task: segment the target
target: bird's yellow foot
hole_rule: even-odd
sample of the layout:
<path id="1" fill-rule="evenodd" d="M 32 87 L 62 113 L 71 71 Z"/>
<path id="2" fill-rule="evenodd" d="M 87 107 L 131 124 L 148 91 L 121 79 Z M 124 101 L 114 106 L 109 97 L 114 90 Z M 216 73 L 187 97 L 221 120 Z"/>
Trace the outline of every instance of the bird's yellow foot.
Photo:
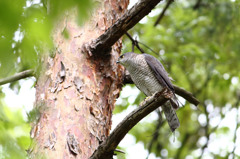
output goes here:
<path id="1" fill-rule="evenodd" d="M 144 102 L 148 100 L 151 96 L 149 96 L 145 98 L 140 104 L 140 106 L 144 105 Z"/>

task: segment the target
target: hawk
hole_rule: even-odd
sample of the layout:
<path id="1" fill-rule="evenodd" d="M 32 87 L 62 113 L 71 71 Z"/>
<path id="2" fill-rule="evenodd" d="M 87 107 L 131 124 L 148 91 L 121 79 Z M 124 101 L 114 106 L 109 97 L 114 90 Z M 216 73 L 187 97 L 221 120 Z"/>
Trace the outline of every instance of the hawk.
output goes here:
<path id="1" fill-rule="evenodd" d="M 152 96 L 154 93 L 159 92 L 164 88 L 166 87 L 168 88 L 174 93 L 174 89 L 169 77 L 168 78 L 168 74 L 161 63 L 154 57 L 148 54 L 137 54 L 133 52 L 129 52 L 120 56 L 117 62 L 118 63 L 122 64 L 128 71 L 133 81 L 140 91 L 141 91 L 147 96 Z M 162 104 L 162 109 L 164 113 L 170 128 L 173 133 L 177 127 L 178 128 L 180 125 L 178 118 L 175 111 L 178 107 L 178 103 L 176 99 L 176 96 L 174 95 L 174 98 L 169 100 L 163 106 Z"/>

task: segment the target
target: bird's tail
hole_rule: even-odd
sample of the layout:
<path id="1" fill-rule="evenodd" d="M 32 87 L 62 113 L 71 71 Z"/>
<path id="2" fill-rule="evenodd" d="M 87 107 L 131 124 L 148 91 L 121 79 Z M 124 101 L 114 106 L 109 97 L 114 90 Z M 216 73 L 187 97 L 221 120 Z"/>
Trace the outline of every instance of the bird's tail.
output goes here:
<path id="1" fill-rule="evenodd" d="M 174 109 L 178 109 L 179 107 L 179 102 L 180 102 L 174 93 L 173 99 L 172 97 L 170 100 L 171 104 Z"/>
<path id="2" fill-rule="evenodd" d="M 180 126 L 180 123 L 176 113 L 171 103 L 172 103 L 171 101 L 167 101 L 162 107 L 164 113 L 170 128 L 173 133 L 175 130 L 176 129 Z"/>

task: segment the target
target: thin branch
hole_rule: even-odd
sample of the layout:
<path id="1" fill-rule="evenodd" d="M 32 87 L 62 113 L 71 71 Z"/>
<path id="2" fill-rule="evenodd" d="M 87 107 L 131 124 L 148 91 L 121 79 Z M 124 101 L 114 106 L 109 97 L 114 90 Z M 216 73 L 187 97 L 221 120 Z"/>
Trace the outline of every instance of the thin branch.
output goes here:
<path id="1" fill-rule="evenodd" d="M 33 76 L 33 72 L 35 71 L 32 70 L 25 70 L 25 71 L 17 73 L 15 75 L 1 79 L 0 80 L 0 85 L 2 85 L 8 83 L 14 82 L 21 79 Z"/>
<path id="2" fill-rule="evenodd" d="M 191 134 L 187 132 L 187 134 L 186 132 L 181 143 L 181 147 L 178 149 L 174 158 L 176 158 L 176 159 L 181 157 L 181 154 L 184 148 L 185 148 L 185 144 L 186 145 L 189 138 L 192 134 Z M 197 133 L 192 133 L 195 134 Z"/>
<path id="3" fill-rule="evenodd" d="M 137 40 L 134 40 L 131 35 L 127 32 L 125 33 L 132 42 L 138 49 L 141 53 L 147 53 L 138 45 L 141 44 L 142 45 L 157 55 L 158 55 L 158 53 L 145 44 Z"/>
<path id="4" fill-rule="evenodd" d="M 110 51 L 113 44 L 119 40 L 119 38 L 135 25 L 145 16 L 151 12 L 151 10 L 162 0 L 141 0 L 129 10 L 120 18 L 109 28 L 107 29 L 105 33 L 104 33 L 96 39 L 89 43 L 85 44 L 83 44 L 82 49 L 83 52 L 88 52 L 90 56 L 94 54 L 96 54 L 105 53 Z"/>
<path id="5" fill-rule="evenodd" d="M 161 91 L 162 92 L 157 93 L 150 97 L 146 100 L 141 103 L 139 107 L 138 107 L 123 119 L 117 126 L 110 135 L 98 148 L 93 154 L 90 158 L 91 159 L 102 159 L 100 158 L 108 159 L 112 158 L 114 150 L 115 150 L 117 146 L 124 137 L 128 132 L 131 128 L 132 129 L 138 122 L 160 106 L 162 105 L 169 99 L 173 96 L 172 92 L 168 89 L 166 88 Z"/>
<path id="6" fill-rule="evenodd" d="M 205 144 L 201 147 L 201 154 L 198 159 L 202 159 L 202 158 L 204 154 L 204 150 L 208 147 L 209 141 L 210 137 L 209 139 L 211 132 L 208 130 L 210 130 L 209 123 L 210 123 L 209 120 L 210 122 L 209 116 L 209 112 L 207 110 L 207 105 L 204 101 L 202 104 L 203 104 L 204 113 L 206 117 L 206 125 L 202 127 L 205 129 L 205 135 L 207 140 Z M 204 94 L 203 99 L 207 99 L 208 94 L 207 90 Z M 216 127 L 216 130 L 217 128 L 220 124 L 219 123 Z"/>
<path id="7" fill-rule="evenodd" d="M 195 105 L 196 106 L 201 102 L 193 96 L 193 94 L 187 91 L 182 88 L 179 87 L 175 85 L 173 85 L 174 89 L 176 94 L 182 97 L 188 101 L 189 102 Z M 123 81 L 123 84 L 133 84 L 133 82 L 128 72 L 126 71 Z"/>
<path id="8" fill-rule="evenodd" d="M 126 33 L 125 33 L 132 42 L 132 52 L 134 52 L 134 46 L 136 45 L 135 42 L 135 41 L 127 31 Z"/>
<path id="9" fill-rule="evenodd" d="M 155 26 L 160 23 L 160 22 L 164 16 L 166 11 L 172 3 L 173 2 L 175 1 L 173 0 L 168 0 L 167 4 L 166 5 L 161 13 L 157 19 L 154 25 Z"/>
<path id="10" fill-rule="evenodd" d="M 232 154 L 232 158 L 234 159 L 235 157 L 235 152 L 237 145 L 237 131 L 240 126 L 240 122 L 238 120 L 239 116 L 238 111 L 240 109 L 238 109 L 240 101 L 240 97 L 239 96 L 235 105 L 236 110 L 237 108 L 236 122 L 236 128 L 234 134 L 233 142 L 235 143 L 234 146 L 234 147 L 231 153 Z"/>
<path id="11" fill-rule="evenodd" d="M 163 121 L 162 119 L 162 115 L 159 109 L 157 109 L 158 117 L 157 124 L 155 128 L 155 130 L 152 138 L 148 145 L 148 154 L 147 159 L 148 159 L 151 152 L 152 147 L 154 143 L 155 142 L 156 142 L 160 134 L 159 131 L 162 126 L 163 126 L 164 122 L 166 122 L 166 120 Z M 159 149 L 157 150 L 161 151 L 161 149 Z M 159 146 L 162 147 L 162 145 Z"/>
<path id="12" fill-rule="evenodd" d="M 205 148 L 207 148 L 209 143 L 210 135 L 211 133 L 209 131 L 209 114 L 207 110 L 207 106 L 204 102 L 203 105 L 204 111 L 206 118 L 206 125 L 204 127 L 205 131 L 205 135 L 207 139 L 206 143 L 201 147 L 201 154 L 198 159 L 202 159 L 202 156 L 203 158 Z M 204 99 L 206 99 L 205 97 Z"/>
<path id="13" fill-rule="evenodd" d="M 138 41 L 133 39 L 131 35 L 127 32 L 125 33 L 132 42 L 133 46 L 136 46 L 139 50 L 141 53 L 145 53 L 145 51 L 138 45 Z M 132 50 L 133 52 L 135 51 L 133 50 Z"/>
<path id="14" fill-rule="evenodd" d="M 160 55 L 158 53 L 145 44 L 139 41 L 137 42 L 142 45 L 157 55 Z M 160 58 L 163 60 L 161 57 Z"/>

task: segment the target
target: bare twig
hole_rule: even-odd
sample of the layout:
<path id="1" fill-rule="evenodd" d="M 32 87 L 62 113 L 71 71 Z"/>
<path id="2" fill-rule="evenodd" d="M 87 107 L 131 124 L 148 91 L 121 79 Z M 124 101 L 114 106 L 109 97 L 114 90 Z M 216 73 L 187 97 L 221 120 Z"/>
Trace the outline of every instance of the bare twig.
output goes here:
<path id="1" fill-rule="evenodd" d="M 102 159 L 100 158 L 108 159 L 112 158 L 114 150 L 115 150 L 117 146 L 124 137 L 128 132 L 131 129 L 142 119 L 150 113 L 166 102 L 169 99 L 173 96 L 172 92 L 168 89 L 166 88 L 161 91 L 162 92 L 157 93 L 150 97 L 146 100 L 137 108 L 124 118 L 117 126 L 110 135 L 98 148 L 93 154 L 90 158 L 91 159 Z"/>
<path id="2" fill-rule="evenodd" d="M 139 50 L 141 53 L 145 53 L 145 51 L 138 45 L 138 41 L 133 39 L 131 35 L 127 32 L 125 33 L 132 42 L 133 46 L 136 46 Z M 133 50 L 132 50 L 133 52 L 135 51 Z"/>
<path id="3" fill-rule="evenodd" d="M 194 97 L 193 94 L 187 91 L 182 88 L 179 87 L 175 85 L 173 85 L 174 89 L 176 94 L 182 97 L 188 101 L 189 102 L 195 105 L 196 106 L 200 103 L 199 100 Z M 132 84 L 133 82 L 128 72 L 127 71 L 124 77 L 123 84 Z"/>
<path id="4" fill-rule="evenodd" d="M 176 159 L 181 157 L 181 154 L 184 148 L 185 148 L 185 144 L 186 145 L 189 138 L 192 134 L 191 134 L 187 132 L 186 134 L 185 132 L 185 134 L 182 141 L 181 140 L 181 144 L 182 146 L 178 149 L 174 158 L 176 158 Z M 197 132 L 193 133 L 196 134 L 196 133 Z"/>
<path id="5" fill-rule="evenodd" d="M 233 141 L 235 144 L 233 150 L 231 151 L 232 157 L 234 159 L 235 157 L 235 152 L 237 145 L 237 131 L 240 126 L 240 122 L 238 121 L 239 115 L 237 112 L 236 119 L 236 128 L 234 134 L 234 139 L 233 140 L 235 141 Z M 237 111 L 238 113 L 238 109 L 240 101 L 240 97 L 239 96 L 235 105 L 236 109 L 237 107 Z"/>
<path id="6" fill-rule="evenodd" d="M 155 142 L 156 142 L 160 134 L 159 131 L 162 126 L 163 126 L 164 122 L 166 122 L 166 120 L 163 121 L 162 119 L 162 115 L 159 109 L 157 109 L 158 117 L 157 124 L 155 128 L 155 131 L 151 140 L 148 145 L 148 154 L 147 159 L 148 159 L 149 156 L 151 152 L 152 147 L 154 143 Z M 159 147 L 163 147 L 162 146 L 159 142 Z M 161 151 L 161 149 L 157 149 L 160 151 Z"/>
<path id="7" fill-rule="evenodd" d="M 198 159 L 202 159 L 202 156 L 203 158 L 205 148 L 209 147 L 208 146 L 211 132 L 209 132 L 209 120 L 210 122 L 209 116 L 209 112 L 207 110 L 207 105 L 204 101 L 202 104 L 203 104 L 203 107 L 206 118 L 206 124 L 203 128 L 205 129 L 205 135 L 207 140 L 206 142 L 201 148 L 202 152 L 201 150 L 201 154 Z M 207 95 L 208 92 L 207 91 L 204 95 L 203 99 L 206 99 Z"/>
<path id="8" fill-rule="evenodd" d="M 82 48 L 83 53 L 84 52 L 88 52 L 90 56 L 91 55 L 94 54 L 105 53 L 111 50 L 111 46 L 124 34 L 135 25 L 155 7 L 161 0 L 141 0 L 129 10 L 119 19 L 109 28 L 108 27 L 107 31 L 100 36 L 99 37 L 88 44 L 84 44 Z"/>
<path id="9" fill-rule="evenodd" d="M 141 44 L 145 47 L 150 50 L 157 55 L 158 55 L 158 53 L 145 44 L 137 40 L 134 40 L 131 35 L 127 32 L 126 34 L 131 41 L 132 41 L 133 45 L 135 45 L 141 53 L 147 53 L 138 45 Z M 132 50 L 134 50 L 133 48 Z"/>
<path id="10" fill-rule="evenodd" d="M 142 45 L 157 55 L 158 55 L 158 53 L 145 44 L 139 41 L 137 42 Z M 161 57 L 160 58 L 163 60 Z"/>
<path id="11" fill-rule="evenodd" d="M 160 22 L 164 16 L 166 11 L 172 3 L 173 2 L 175 1 L 173 0 L 168 0 L 167 4 L 166 5 L 161 13 L 157 19 L 154 25 L 155 26 L 160 23 Z"/>
<path id="12" fill-rule="evenodd" d="M 35 71 L 32 70 L 25 70 L 25 71 L 17 73 L 15 75 L 1 79 L 0 80 L 0 85 L 6 84 L 7 83 L 14 82 L 21 79 L 33 76 L 33 72 Z"/>

